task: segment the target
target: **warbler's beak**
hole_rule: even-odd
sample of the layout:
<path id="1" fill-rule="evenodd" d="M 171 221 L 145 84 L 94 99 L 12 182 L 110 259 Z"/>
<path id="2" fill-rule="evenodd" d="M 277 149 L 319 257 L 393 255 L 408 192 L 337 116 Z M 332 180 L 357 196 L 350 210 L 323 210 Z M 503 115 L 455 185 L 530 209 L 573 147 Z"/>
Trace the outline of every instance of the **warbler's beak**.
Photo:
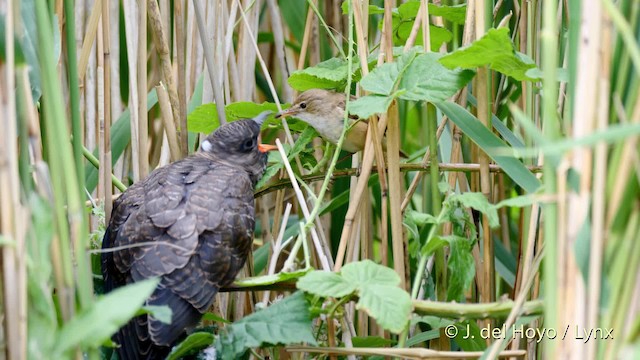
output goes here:
<path id="1" fill-rule="evenodd" d="M 291 107 L 290 109 L 284 110 L 280 112 L 275 115 L 275 118 L 285 118 L 288 116 L 292 116 L 297 114 L 297 111 L 293 108 L 295 107 Z"/>
<path id="2" fill-rule="evenodd" d="M 266 152 L 277 150 L 277 146 L 268 144 L 258 144 L 258 150 L 263 153 L 268 153 Z"/>

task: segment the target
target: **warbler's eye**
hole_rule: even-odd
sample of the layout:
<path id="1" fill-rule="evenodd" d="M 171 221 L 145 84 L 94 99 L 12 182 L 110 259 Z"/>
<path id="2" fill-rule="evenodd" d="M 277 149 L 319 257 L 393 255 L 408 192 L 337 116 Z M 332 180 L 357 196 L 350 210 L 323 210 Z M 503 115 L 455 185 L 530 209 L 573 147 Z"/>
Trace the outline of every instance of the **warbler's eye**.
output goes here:
<path id="1" fill-rule="evenodd" d="M 252 139 L 248 139 L 243 142 L 241 150 L 245 152 L 249 152 L 250 151 L 254 148 L 256 143 L 256 139 L 254 138 L 250 138 Z"/>
<path id="2" fill-rule="evenodd" d="M 299 104 L 300 108 L 305 109 L 307 106 L 305 102 L 303 102 Z"/>

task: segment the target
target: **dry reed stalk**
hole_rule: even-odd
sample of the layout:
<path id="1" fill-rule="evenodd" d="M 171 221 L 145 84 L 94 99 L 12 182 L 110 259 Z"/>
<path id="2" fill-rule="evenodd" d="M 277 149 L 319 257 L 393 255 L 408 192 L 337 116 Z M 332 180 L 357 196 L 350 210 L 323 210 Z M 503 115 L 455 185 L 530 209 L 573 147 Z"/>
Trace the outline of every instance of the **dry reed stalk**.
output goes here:
<path id="1" fill-rule="evenodd" d="M 405 251 L 408 247 L 403 235 L 402 214 L 401 206 L 402 198 L 402 183 L 400 175 L 399 162 L 399 144 L 400 136 L 399 119 L 397 106 L 397 102 L 393 101 L 387 113 L 389 125 L 387 133 L 389 184 L 389 193 L 392 241 L 392 250 L 395 270 L 400 277 L 401 281 L 400 286 L 406 290 L 410 283 L 409 275 L 406 269 L 409 265 L 406 261 L 405 256 Z"/>
<path id="2" fill-rule="evenodd" d="M 310 30 L 311 31 L 309 53 L 309 64 L 313 65 L 317 64 L 321 62 L 320 53 L 320 41 L 319 24 L 324 21 L 318 13 L 316 16 L 312 22 Z M 317 9 L 319 1 L 315 0 L 308 3 L 310 9 Z"/>
<path id="3" fill-rule="evenodd" d="M 4 42 L 6 46 L 4 70 L 0 75 L 0 111 L 3 115 L 2 128 L 4 129 L 0 146 L 0 196 L 3 200 L 0 204 L 0 231 L 9 243 L 4 245 L 0 251 L 2 266 L 2 302 L 4 314 L 4 322 L 3 338 L 6 348 L 2 353 L 10 360 L 23 358 L 27 348 L 26 300 L 26 272 L 25 235 L 27 212 L 20 202 L 20 183 L 18 175 L 18 146 L 16 137 L 17 127 L 15 84 L 16 78 L 14 42 L 14 18 L 18 18 L 17 14 L 18 9 L 13 7 L 13 3 L 9 2 L 6 7 Z"/>
<path id="4" fill-rule="evenodd" d="M 111 85 L 111 46 L 110 5 L 108 1 L 103 1 L 101 18 L 102 24 L 102 39 L 103 37 L 102 52 L 103 62 L 103 82 L 104 90 L 102 99 L 104 115 L 103 121 L 104 153 L 102 164 L 105 170 L 102 180 L 104 182 L 105 196 L 105 219 L 111 219 L 113 189 L 111 181 L 112 165 L 111 136 L 111 129 L 112 109 L 111 104 L 112 100 Z"/>
<path id="5" fill-rule="evenodd" d="M 589 258 L 589 274 L 601 274 L 603 269 L 603 263 L 604 245 L 607 238 L 605 211 L 607 206 L 606 199 L 607 190 L 606 185 L 608 146 L 604 141 L 596 144 L 594 151 L 593 180 L 591 192 L 591 217 L 592 225 Z M 598 26 L 601 33 L 601 43 L 598 44 L 600 61 L 597 74 L 598 78 L 596 83 L 598 88 L 596 117 L 593 121 L 594 132 L 604 131 L 608 126 L 610 107 L 609 101 L 611 92 L 610 79 L 611 69 L 612 41 L 610 20 L 606 12 L 602 12 L 598 22 Z M 586 323 L 588 329 L 594 329 L 598 327 L 600 317 L 602 277 L 595 275 L 588 278 L 588 290 Z M 587 343 L 586 352 L 589 359 L 595 359 L 598 352 L 598 342 L 592 341 Z"/>
<path id="6" fill-rule="evenodd" d="M 255 54 L 263 72 L 266 80 L 268 84 L 271 94 L 278 109 L 278 111 L 282 111 L 282 109 L 279 98 L 271 77 L 270 73 L 266 64 L 260 52 L 256 39 L 251 31 L 247 31 L 246 33 L 249 40 L 249 44 L 251 44 L 255 50 Z M 246 16 L 244 10 L 238 0 L 237 0 L 240 14 L 246 28 L 250 28 L 250 25 Z M 289 130 L 287 123 L 283 120 L 283 124 L 287 137 L 290 142 L 290 145 L 294 143 Z M 299 168 L 303 168 L 300 165 L 299 163 Z"/>
<path id="7" fill-rule="evenodd" d="M 495 300 L 495 272 L 493 242 L 487 216 L 483 214 L 482 219 L 483 268 L 483 285 L 480 289 L 481 299 L 482 302 L 491 302 Z M 489 69 L 485 66 L 478 69 L 475 81 L 477 98 L 477 117 L 483 125 L 490 128 L 491 120 L 491 115 L 489 106 L 491 99 Z M 478 154 L 478 159 L 480 166 L 480 190 L 489 200 L 491 197 L 491 179 L 489 171 L 489 166 L 490 160 L 486 153 L 477 148 Z M 486 27 L 486 22 L 484 10 L 484 2 L 477 1 L 475 5 L 475 35 L 477 40 L 484 35 Z"/>
<path id="8" fill-rule="evenodd" d="M 104 164 L 106 151 L 105 152 L 104 121 L 105 114 L 104 107 L 104 65 L 103 46 L 104 40 L 102 34 L 102 19 L 100 18 L 99 23 L 99 27 L 97 35 L 96 54 L 96 93 L 97 121 L 97 133 L 98 141 L 99 163 Z M 106 210 L 106 186 L 109 186 L 104 181 L 106 170 L 106 166 L 100 166 L 97 188 L 97 194 L 98 198 L 105 202 L 105 212 Z M 105 222 L 110 217 L 105 214 Z"/>
<path id="9" fill-rule="evenodd" d="M 245 100 L 252 100 L 254 95 L 255 83 L 255 70 L 256 52 L 251 40 L 249 32 L 254 39 L 257 35 L 258 23 L 258 17 L 261 6 L 261 1 L 245 0 L 243 8 L 248 12 L 240 15 L 246 16 L 248 25 L 246 24 L 240 27 L 237 44 L 237 63 L 239 78 L 240 80 L 238 86 L 239 98 Z"/>
<path id="10" fill-rule="evenodd" d="M 293 100 L 293 90 L 289 85 L 287 81 L 289 77 L 290 72 L 287 66 L 288 62 L 286 59 L 285 45 L 282 20 L 276 0 L 266 0 L 271 22 L 271 27 L 274 38 L 274 44 L 277 63 L 280 69 L 282 78 L 281 83 L 285 101 L 289 102 Z"/>
<path id="11" fill-rule="evenodd" d="M 187 100 L 185 54 L 185 35 L 184 16 L 183 1 L 174 1 L 174 10 L 175 32 L 174 37 L 175 45 L 174 49 L 177 57 L 177 65 L 176 69 L 177 73 L 177 92 L 180 112 L 179 116 L 180 120 L 180 127 L 187 135 Z M 183 149 L 185 157 L 189 152 L 189 148 Z"/>
<path id="12" fill-rule="evenodd" d="M 169 98 L 167 91 L 163 83 L 161 83 L 155 87 L 158 97 L 158 101 L 161 111 L 161 116 L 168 142 L 171 156 L 171 161 L 178 161 L 181 157 L 181 152 L 176 131 L 173 125 L 173 116 Z"/>
<path id="13" fill-rule="evenodd" d="M 348 240 L 350 237 L 355 217 L 358 207 L 357 205 L 365 190 L 368 187 L 367 180 L 371 173 L 373 166 L 373 158 L 372 143 L 370 139 L 371 134 L 367 131 L 367 137 L 365 142 L 365 146 L 360 174 L 356 189 L 352 191 L 353 195 L 352 202 L 351 200 L 345 217 L 343 229 L 340 240 L 334 268 L 334 271 L 339 271 L 344 263 L 344 259 Z M 378 128 L 382 133 L 386 127 L 387 118 L 382 116 Z"/>
<path id="14" fill-rule="evenodd" d="M 136 10 L 134 2 L 123 2 L 124 9 L 125 31 L 127 53 L 131 54 L 128 58 L 130 119 L 131 146 L 133 178 L 134 182 L 138 182 L 141 178 L 141 157 L 139 133 L 140 126 L 139 123 L 139 116 L 140 112 L 139 107 L 138 78 L 137 71 L 139 67 L 137 64 L 138 58 L 133 56 L 139 48 L 138 42 L 146 44 L 146 41 L 141 39 L 137 31 Z M 146 94 L 144 97 L 146 103 Z"/>
<path id="15" fill-rule="evenodd" d="M 610 228 L 615 216 L 618 212 L 619 208 L 622 203 L 624 193 L 628 183 L 632 179 L 631 172 L 634 166 L 635 161 L 632 160 L 638 145 L 638 137 L 629 137 L 625 140 L 621 154 L 621 159 L 629 159 L 629 161 L 621 161 L 618 168 L 617 175 L 612 188 L 613 190 L 610 196 L 608 204 L 607 224 L 607 228 Z M 640 124 L 640 101 L 636 101 L 631 118 L 631 123 L 636 124 Z M 618 115 L 620 119 L 626 122 L 626 116 L 623 111 L 618 111 Z M 636 173 L 636 176 L 640 179 L 640 175 Z M 636 165 L 636 172 L 638 168 Z"/>
<path id="16" fill-rule="evenodd" d="M 585 302 L 581 299 L 588 297 L 592 292 L 586 289 L 575 260 L 575 254 L 572 250 L 577 240 L 579 232 L 589 215 L 591 188 L 592 160 L 593 154 L 591 149 L 579 148 L 572 151 L 571 166 L 580 173 L 580 189 L 578 193 L 569 192 L 567 213 L 571 215 L 559 222 L 565 226 L 565 233 L 560 233 L 558 240 L 566 245 L 562 247 L 558 246 L 558 261 L 564 263 L 563 259 L 567 259 L 565 268 L 557 268 L 568 281 L 564 284 L 560 283 L 557 297 L 559 320 L 557 326 L 568 324 L 587 327 L 588 319 L 587 312 L 592 309 L 584 309 Z M 591 84 L 598 84 L 601 58 L 600 53 L 602 26 L 601 22 L 602 10 L 599 2 L 592 7 L 582 9 L 582 17 L 583 25 L 580 36 L 589 39 L 589 41 L 581 41 L 578 46 L 578 67 L 574 103 L 582 105 L 575 107 L 574 112 L 572 136 L 579 137 L 592 133 L 596 125 L 598 113 L 599 98 L 598 93 L 600 87 Z M 580 345 L 575 341 L 554 344 L 547 354 L 569 358 L 586 358 L 585 347 Z"/>
<path id="17" fill-rule="evenodd" d="M 372 116 L 369 120 L 368 132 L 371 131 L 371 141 L 373 142 L 375 159 L 378 164 L 378 170 L 381 193 L 381 202 L 380 206 L 381 210 L 381 231 L 380 235 L 381 239 L 383 257 L 383 261 L 386 265 L 386 256 L 388 245 L 388 211 L 387 207 L 388 195 L 387 175 L 385 169 L 385 160 L 382 149 L 382 143 L 381 138 L 378 132 L 378 116 Z M 368 74 L 368 63 L 367 58 L 369 51 L 366 39 L 367 30 L 366 25 L 368 17 L 368 6 L 364 11 L 364 15 L 361 6 L 356 5 L 354 8 L 354 19 L 360 64 L 363 78 Z"/>
<path id="18" fill-rule="evenodd" d="M 80 83 L 82 83 L 87 70 L 87 66 L 91 55 L 93 45 L 96 38 L 97 31 L 99 27 L 98 23 L 101 18 L 102 12 L 102 0 L 96 0 L 93 5 L 87 25 L 83 44 L 78 63 L 78 74 Z"/>
<path id="19" fill-rule="evenodd" d="M 110 54 L 110 58 L 115 60 L 110 61 L 111 80 L 110 78 L 111 108 L 111 119 L 118 119 L 124 110 L 124 105 L 120 98 L 121 91 L 120 76 L 116 76 L 121 73 L 120 68 L 120 53 L 121 45 L 119 40 L 120 30 L 120 4 L 116 1 L 109 1 L 110 8 L 109 11 L 110 20 L 109 24 L 110 34 L 110 42 L 109 46 Z M 123 173 L 128 173 L 128 169 L 123 169 Z"/>
<path id="20" fill-rule="evenodd" d="M 297 67 L 298 71 L 303 68 L 306 61 L 307 52 L 310 40 L 315 15 L 311 7 L 309 6 L 307 13 L 305 24 L 305 28 L 303 36 L 303 40 L 301 45 L 300 56 L 298 60 Z M 316 3 L 317 3 L 317 0 L 312 0 Z"/>
<path id="21" fill-rule="evenodd" d="M 74 3 L 75 22 L 74 26 L 76 30 L 75 33 L 75 40 L 74 44 L 69 44 L 69 46 L 75 46 L 77 50 L 82 49 L 82 45 L 84 32 L 85 12 L 85 6 L 84 1 L 80 0 Z M 79 80 L 78 87 L 79 85 L 79 113 L 82 119 L 81 124 L 81 133 L 84 134 L 86 130 L 85 119 L 86 108 L 84 82 Z M 82 141 L 86 146 L 84 135 Z"/>
<path id="22" fill-rule="evenodd" d="M 210 38 L 213 40 L 215 35 L 214 32 L 208 33 L 204 17 L 204 10 L 201 2 L 194 0 L 194 5 L 197 23 L 201 41 L 210 81 L 215 100 L 218 117 L 220 124 L 226 123 L 226 116 L 224 110 L 224 98 L 222 94 L 222 85 L 220 79 L 216 80 L 216 65 L 214 53 L 212 51 L 211 46 L 207 46 L 207 42 Z M 214 27 L 220 19 L 216 19 L 213 13 L 211 17 Z M 216 45 L 216 53 L 221 51 Z"/>
<path id="23" fill-rule="evenodd" d="M 98 123 L 97 102 L 96 98 L 97 94 L 97 45 L 95 41 L 95 31 L 94 33 L 94 39 L 90 42 L 94 45 L 89 47 L 86 61 L 85 70 L 79 69 L 79 85 L 84 97 L 84 112 L 81 112 L 81 116 L 84 116 L 84 122 L 85 130 L 84 143 L 86 148 L 90 151 L 94 151 L 97 147 Z M 85 30 L 75 32 L 81 36 L 88 32 L 90 23 L 88 21 L 85 27 L 78 27 L 76 28 Z M 98 15 L 101 13 L 101 7 L 98 7 Z M 84 36 L 83 43 L 88 40 Z M 79 59 L 82 61 L 82 54 Z M 97 20 L 95 26 L 97 29 Z M 92 9 L 91 15 L 94 14 Z M 94 194 L 98 193 L 94 190 Z M 101 18 L 98 16 L 97 19 Z"/>
<path id="24" fill-rule="evenodd" d="M 405 257 L 407 246 L 406 240 L 403 235 L 402 215 L 401 208 L 402 196 L 401 192 L 402 186 L 399 167 L 400 135 L 399 119 L 397 106 L 397 102 L 393 101 L 387 111 L 388 129 L 387 133 L 388 147 L 387 156 L 388 156 L 390 215 L 391 220 L 392 246 L 392 250 L 394 262 L 394 268 L 401 280 L 400 287 L 407 290 L 410 282 L 409 274 L 406 270 L 407 265 Z M 383 17 L 384 24 L 383 31 L 383 38 L 385 38 L 385 45 L 383 49 L 387 63 L 393 62 L 392 20 L 391 13 L 393 6 L 393 1 L 389 0 L 385 0 L 384 5 L 385 10 Z"/>
<path id="25" fill-rule="evenodd" d="M 139 159 L 140 167 L 140 177 L 144 178 L 148 175 L 149 171 L 148 118 L 148 114 L 146 101 L 147 97 L 147 12 L 146 2 L 142 1 L 138 3 L 138 33 L 137 62 L 137 89 L 132 89 L 133 92 L 137 91 L 137 95 L 138 103 L 137 107 L 138 111 L 138 134 L 139 144 L 138 149 L 140 153 Z"/>
<path id="26" fill-rule="evenodd" d="M 241 101 L 240 94 L 238 90 L 240 83 L 240 78 L 238 72 L 237 60 L 235 55 L 233 37 L 233 30 L 236 23 L 235 22 L 237 17 L 238 5 L 238 1 L 232 1 L 230 10 L 227 10 L 225 5 L 224 8 L 227 24 L 226 32 L 224 34 L 224 52 L 222 56 L 223 58 L 224 68 L 227 74 L 228 80 L 226 80 L 229 85 L 227 91 L 229 101 Z"/>
<path id="27" fill-rule="evenodd" d="M 195 85 L 195 79 L 196 47 L 198 42 L 193 40 L 199 37 L 196 33 L 195 21 L 193 21 L 194 6 L 193 2 L 187 2 L 186 15 L 185 23 L 187 24 L 186 37 L 186 53 L 185 62 L 186 82 L 185 87 L 187 92 L 191 95 L 194 91 Z"/>
<path id="28" fill-rule="evenodd" d="M 148 18 L 151 25 L 155 47 L 160 57 L 163 81 L 166 85 L 172 110 L 174 126 L 179 132 L 179 140 L 181 152 L 181 157 L 185 156 L 188 150 L 187 137 L 187 129 L 181 127 L 182 122 L 180 118 L 181 113 L 179 101 L 175 84 L 173 80 L 172 67 L 170 56 L 170 51 L 168 43 L 167 30 L 163 26 L 160 11 L 156 0 L 148 0 Z"/>
<path id="29" fill-rule="evenodd" d="M 229 25 L 229 11 L 227 2 L 222 2 L 221 7 L 222 13 L 220 17 L 221 20 L 217 23 L 216 35 L 220 40 L 219 41 L 221 49 L 220 54 L 217 54 L 217 60 L 222 64 L 220 67 L 223 74 L 223 83 L 224 99 L 225 103 L 229 103 L 233 102 L 231 95 L 232 93 L 232 74 L 230 74 L 230 66 L 229 59 L 234 56 L 225 56 L 226 52 L 227 42 L 226 44 L 227 37 L 224 31 L 225 23 Z M 230 44 L 232 49 L 233 45 L 234 44 Z"/>

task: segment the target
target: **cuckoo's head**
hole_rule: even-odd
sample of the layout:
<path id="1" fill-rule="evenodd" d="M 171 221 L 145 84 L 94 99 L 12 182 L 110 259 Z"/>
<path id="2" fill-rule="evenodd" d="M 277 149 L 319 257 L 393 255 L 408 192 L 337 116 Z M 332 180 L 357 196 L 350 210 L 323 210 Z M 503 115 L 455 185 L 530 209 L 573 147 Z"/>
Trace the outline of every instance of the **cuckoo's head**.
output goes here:
<path id="1" fill-rule="evenodd" d="M 240 167 L 247 171 L 255 183 L 262 175 L 266 167 L 267 161 L 267 152 L 278 148 L 273 145 L 263 144 L 259 143 L 260 127 L 271 111 L 266 111 L 251 119 L 243 119 L 228 123 L 221 126 L 206 138 L 202 143 L 200 147 L 201 152 L 211 157 L 225 162 L 234 166 Z"/>

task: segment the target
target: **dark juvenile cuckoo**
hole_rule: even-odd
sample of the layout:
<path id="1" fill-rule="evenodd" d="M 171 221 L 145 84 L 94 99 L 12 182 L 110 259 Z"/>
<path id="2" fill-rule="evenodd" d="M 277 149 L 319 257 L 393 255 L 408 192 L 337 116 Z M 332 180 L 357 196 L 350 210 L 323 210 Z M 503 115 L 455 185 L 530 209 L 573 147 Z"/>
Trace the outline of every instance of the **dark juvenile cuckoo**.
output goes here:
<path id="1" fill-rule="evenodd" d="M 243 266 L 251 248 L 254 226 L 254 187 L 264 172 L 267 162 L 267 151 L 275 149 L 272 145 L 259 144 L 258 140 L 261 124 L 269 113 L 265 112 L 253 119 L 244 119 L 223 125 L 205 139 L 196 153 L 152 172 L 147 178 L 133 185 L 114 202 L 113 212 L 103 240 L 102 269 L 106 292 L 125 285 L 153 277 L 160 277 L 160 283 L 146 302 L 147 305 L 168 305 L 172 311 L 172 324 L 165 324 L 149 315 L 135 317 L 115 334 L 113 339 L 119 346 L 117 350 L 121 359 L 163 359 L 187 329 L 194 327 L 211 304 L 219 288 L 230 284 Z"/>

